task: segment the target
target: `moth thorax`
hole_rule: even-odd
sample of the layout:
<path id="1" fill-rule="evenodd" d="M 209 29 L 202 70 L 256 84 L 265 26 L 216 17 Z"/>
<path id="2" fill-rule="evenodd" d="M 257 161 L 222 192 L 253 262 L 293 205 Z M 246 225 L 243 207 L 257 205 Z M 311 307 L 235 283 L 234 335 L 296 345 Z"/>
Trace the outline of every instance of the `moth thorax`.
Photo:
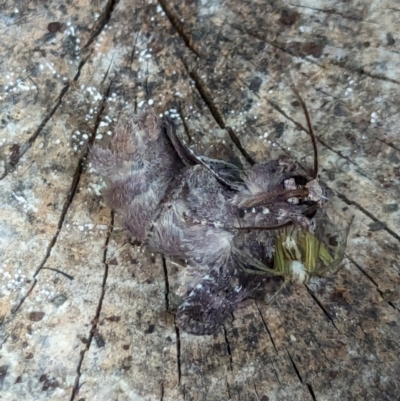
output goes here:
<path id="1" fill-rule="evenodd" d="M 303 263 L 297 260 L 293 260 L 289 262 L 289 266 L 291 273 L 291 281 L 296 284 L 303 284 L 307 282 L 309 278 L 308 272 L 307 272 Z"/>

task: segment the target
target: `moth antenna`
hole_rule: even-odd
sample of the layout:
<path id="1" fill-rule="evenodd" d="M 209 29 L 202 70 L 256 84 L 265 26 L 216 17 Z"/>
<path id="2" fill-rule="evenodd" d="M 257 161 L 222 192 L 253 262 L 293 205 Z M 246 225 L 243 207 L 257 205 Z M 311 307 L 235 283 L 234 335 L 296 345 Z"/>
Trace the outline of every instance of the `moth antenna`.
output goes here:
<path id="1" fill-rule="evenodd" d="M 297 89 L 293 86 L 292 89 L 300 102 L 302 108 L 306 118 L 309 133 L 311 137 L 314 153 L 314 164 L 313 179 L 316 179 L 318 175 L 318 152 L 316 139 L 312 126 L 310 117 L 305 103 L 299 93 Z"/>

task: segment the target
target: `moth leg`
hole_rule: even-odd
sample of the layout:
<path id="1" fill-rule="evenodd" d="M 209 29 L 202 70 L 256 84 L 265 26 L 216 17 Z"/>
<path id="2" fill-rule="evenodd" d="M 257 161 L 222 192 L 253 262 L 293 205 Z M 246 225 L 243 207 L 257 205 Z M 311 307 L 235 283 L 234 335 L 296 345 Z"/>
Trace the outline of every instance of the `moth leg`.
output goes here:
<path id="1" fill-rule="evenodd" d="M 232 256 L 233 256 L 236 263 L 236 267 L 245 272 L 251 274 L 279 276 L 283 274 L 275 270 L 265 266 L 264 264 L 253 257 L 250 253 L 243 249 L 234 248 L 232 252 Z M 246 267 L 248 266 L 253 267 L 253 269 Z"/>
<path id="2" fill-rule="evenodd" d="M 334 274 L 340 270 L 341 266 L 341 262 L 343 261 L 345 254 L 347 242 L 350 230 L 351 227 L 354 220 L 354 216 L 353 215 L 347 227 L 343 237 L 342 242 L 341 240 L 338 248 L 340 248 L 335 253 L 333 262 L 329 265 L 323 268 L 318 270 L 317 275 L 317 276 L 322 277 L 328 272 Z"/>
<path id="3" fill-rule="evenodd" d="M 250 274 L 261 275 L 267 275 L 278 276 L 282 276 L 282 274 L 273 269 L 265 268 L 262 270 L 249 269 L 244 267 L 241 267 L 241 270 L 246 273 Z"/>
<path id="4" fill-rule="evenodd" d="M 341 267 L 341 263 L 343 259 L 344 258 L 338 258 L 338 259 L 328 266 L 324 268 L 319 270 L 317 276 L 320 277 L 324 277 L 327 272 L 328 274 L 328 272 L 333 275 L 337 273 L 340 269 Z"/>
<path id="5" fill-rule="evenodd" d="M 289 280 L 285 280 L 275 293 L 272 295 L 266 303 L 267 305 L 271 305 L 275 302 L 277 298 L 280 294 L 287 286 L 289 284 Z"/>

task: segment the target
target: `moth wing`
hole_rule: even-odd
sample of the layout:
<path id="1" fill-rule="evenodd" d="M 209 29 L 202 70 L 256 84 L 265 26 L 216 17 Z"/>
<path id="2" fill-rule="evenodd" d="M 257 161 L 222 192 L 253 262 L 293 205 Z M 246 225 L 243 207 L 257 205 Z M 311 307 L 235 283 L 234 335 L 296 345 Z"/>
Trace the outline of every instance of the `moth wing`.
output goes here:
<path id="1" fill-rule="evenodd" d="M 103 148 L 98 145 L 93 146 L 90 154 L 93 170 L 103 177 L 106 184 L 105 197 L 107 203 L 121 218 L 132 235 L 140 240 L 145 240 L 153 218 L 158 212 L 162 201 L 169 190 L 170 183 L 179 173 L 182 167 L 181 161 L 176 157 L 176 153 L 163 133 L 163 125 L 152 110 L 146 110 L 140 114 L 122 118 L 116 126 L 107 148 Z"/>
<path id="2" fill-rule="evenodd" d="M 187 166 L 193 166 L 199 164 L 207 168 L 214 176 L 220 182 L 231 189 L 238 189 L 244 187 L 245 184 L 241 176 L 242 172 L 239 168 L 232 164 L 221 160 L 196 155 L 192 150 L 185 145 L 176 133 L 176 127 L 173 121 L 167 117 L 163 117 L 163 128 L 166 135 L 169 139 L 177 154 L 182 161 Z"/>
<path id="3" fill-rule="evenodd" d="M 222 269 L 211 269 L 193 289 L 188 294 L 183 303 L 179 306 L 176 316 L 176 322 L 179 328 L 190 334 L 199 335 L 210 335 L 214 333 L 218 327 L 224 323 L 232 314 L 234 307 L 232 300 L 228 300 L 227 295 L 231 286 L 229 284 L 232 277 L 231 273 Z"/>
<path id="4" fill-rule="evenodd" d="M 168 117 L 163 117 L 162 126 L 163 131 L 167 137 L 170 141 L 175 151 L 183 163 L 187 166 L 192 166 L 198 164 L 197 156 L 183 143 L 179 137 L 176 132 L 176 126 L 172 119 Z"/>
<path id="5" fill-rule="evenodd" d="M 189 290 L 183 302 L 178 308 L 176 316 L 176 322 L 183 331 L 196 335 L 208 335 L 212 334 L 231 317 L 233 312 L 245 298 L 265 298 L 266 293 L 273 294 L 281 284 L 283 280 L 269 269 L 259 270 L 254 274 L 246 272 L 243 266 L 258 268 L 263 268 L 262 262 L 258 262 L 248 253 L 236 248 L 224 267 L 210 269 L 197 283 L 194 287 Z"/>
<path id="6" fill-rule="evenodd" d="M 212 172 L 215 177 L 223 184 L 227 186 L 231 189 L 237 190 L 245 187 L 245 183 L 242 177 L 242 171 L 236 166 L 228 162 L 222 160 L 214 159 L 202 156 L 198 156 L 199 162 Z"/>

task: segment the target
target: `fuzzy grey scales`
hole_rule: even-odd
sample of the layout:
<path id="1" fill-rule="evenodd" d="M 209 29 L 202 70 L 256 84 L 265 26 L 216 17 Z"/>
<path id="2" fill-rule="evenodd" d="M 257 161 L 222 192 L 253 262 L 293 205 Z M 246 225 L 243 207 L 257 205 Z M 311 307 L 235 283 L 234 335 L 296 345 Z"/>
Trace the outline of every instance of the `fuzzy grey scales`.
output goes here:
<path id="1" fill-rule="evenodd" d="M 176 134 L 175 125 L 167 118 L 160 119 L 151 111 L 146 111 L 130 120 L 118 124 L 108 148 L 94 147 L 91 153 L 91 160 L 94 170 L 105 178 L 107 186 L 105 197 L 108 204 L 121 218 L 130 234 L 156 252 L 185 261 L 191 273 L 183 279 L 180 294 L 182 301 L 177 311 L 176 320 L 180 328 L 192 334 L 212 334 L 232 313 L 244 299 L 255 296 L 260 290 L 269 291 L 283 280 L 280 276 L 249 274 L 246 270 L 259 268 L 260 264 L 272 267 L 276 233 L 272 231 L 237 231 L 237 227 L 268 227 L 291 222 L 311 231 L 319 212 L 314 207 L 327 192 L 327 187 L 317 186 L 321 196 L 300 203 L 296 197 L 299 187 L 312 180 L 299 172 L 296 163 L 285 157 L 256 164 L 244 171 L 233 165 L 223 161 L 197 156 L 182 143 Z"/>

